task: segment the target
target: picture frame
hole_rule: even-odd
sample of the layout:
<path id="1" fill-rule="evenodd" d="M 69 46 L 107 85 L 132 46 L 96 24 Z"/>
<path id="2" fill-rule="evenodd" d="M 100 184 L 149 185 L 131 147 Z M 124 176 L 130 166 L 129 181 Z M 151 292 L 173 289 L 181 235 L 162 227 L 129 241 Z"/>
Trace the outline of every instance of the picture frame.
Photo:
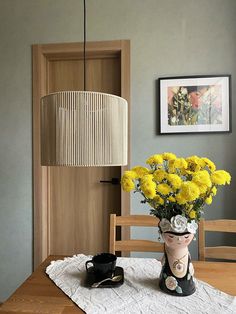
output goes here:
<path id="1" fill-rule="evenodd" d="M 168 77 L 159 78 L 160 124 L 160 134 L 198 133 L 213 133 L 232 132 L 231 127 L 231 75 L 205 75 L 203 76 L 190 76 Z"/>

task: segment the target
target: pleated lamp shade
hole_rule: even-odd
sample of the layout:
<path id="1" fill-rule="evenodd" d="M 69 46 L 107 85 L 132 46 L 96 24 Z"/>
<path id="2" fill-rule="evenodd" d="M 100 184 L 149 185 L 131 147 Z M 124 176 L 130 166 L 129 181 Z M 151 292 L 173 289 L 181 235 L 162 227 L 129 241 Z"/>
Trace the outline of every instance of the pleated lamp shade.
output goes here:
<path id="1" fill-rule="evenodd" d="M 41 164 L 47 166 L 118 166 L 127 165 L 127 149 L 128 143 L 127 126 L 128 120 L 127 115 L 128 109 L 128 105 L 126 100 L 120 97 L 108 94 L 102 93 L 83 91 L 64 91 L 47 95 L 41 98 Z"/>

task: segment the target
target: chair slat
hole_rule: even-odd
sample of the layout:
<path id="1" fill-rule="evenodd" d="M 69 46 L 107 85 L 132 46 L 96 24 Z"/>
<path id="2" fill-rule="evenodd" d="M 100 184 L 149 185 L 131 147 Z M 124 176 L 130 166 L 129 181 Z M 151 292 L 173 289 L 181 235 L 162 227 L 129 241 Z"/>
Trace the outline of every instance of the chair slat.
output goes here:
<path id="1" fill-rule="evenodd" d="M 223 259 L 232 260 L 236 260 L 236 247 L 224 246 L 222 246 L 206 247 L 205 242 L 205 232 L 227 232 L 236 233 L 236 220 L 229 220 L 225 219 L 217 220 L 207 220 L 201 219 L 199 223 L 199 259 L 204 261 L 206 257 L 207 258 Z"/>
<path id="2" fill-rule="evenodd" d="M 117 216 L 116 219 L 116 225 L 119 226 L 149 226 L 157 227 L 159 222 L 159 219 L 153 216 L 145 215 L 131 215 L 129 216 Z"/>
<path id="3" fill-rule="evenodd" d="M 148 251 L 149 252 L 162 252 L 164 251 L 164 247 L 163 243 L 147 240 L 131 240 L 116 241 L 115 243 L 116 251 L 127 251 L 144 252 Z"/>
<path id="4" fill-rule="evenodd" d="M 111 214 L 110 217 L 110 234 L 109 245 L 109 249 L 110 253 L 115 254 L 115 246 L 116 234 L 115 230 L 116 232 L 116 216 L 115 214 Z"/>
<path id="5" fill-rule="evenodd" d="M 224 246 L 219 246 L 215 247 L 206 247 L 205 250 L 205 257 L 208 258 L 229 259 L 227 260 L 236 260 L 236 247 Z"/>
<path id="6" fill-rule="evenodd" d="M 147 252 L 145 251 L 154 252 L 164 252 L 164 244 L 157 241 L 145 240 L 140 240 L 134 239 L 128 240 L 116 241 L 116 227 L 118 226 L 125 227 L 136 226 L 153 227 L 157 228 L 159 221 L 156 217 L 148 215 L 140 215 L 120 216 L 116 216 L 116 214 L 110 214 L 110 242 L 109 249 L 110 247 L 110 252 L 114 254 L 116 251 L 127 252 L 135 251 L 136 252 Z"/>
<path id="7" fill-rule="evenodd" d="M 204 261 L 205 259 L 205 230 L 204 232 L 205 221 L 203 220 L 201 220 L 199 224 L 198 237 L 198 248 L 199 260 L 200 260 Z"/>
<path id="8" fill-rule="evenodd" d="M 225 232 L 229 232 L 236 233 L 236 220 L 205 220 L 205 231 Z"/>

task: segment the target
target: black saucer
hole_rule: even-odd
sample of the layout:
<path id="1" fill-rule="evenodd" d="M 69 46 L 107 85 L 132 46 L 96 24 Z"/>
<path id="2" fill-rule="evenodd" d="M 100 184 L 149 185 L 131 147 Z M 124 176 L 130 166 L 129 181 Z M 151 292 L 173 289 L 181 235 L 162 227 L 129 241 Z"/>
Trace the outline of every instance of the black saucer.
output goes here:
<path id="1" fill-rule="evenodd" d="M 110 280 L 108 280 L 102 283 L 97 287 L 102 288 L 110 288 L 117 287 L 121 286 L 124 282 L 124 271 L 122 267 L 117 266 L 114 271 L 113 276 L 122 276 L 121 280 L 117 282 L 114 282 Z M 90 267 L 88 270 L 87 274 L 86 272 L 85 285 L 87 287 L 91 287 L 93 284 L 102 280 L 109 277 L 109 275 L 102 276 L 97 275 L 94 271 L 94 267 Z M 111 274 L 110 275 L 111 277 Z"/>

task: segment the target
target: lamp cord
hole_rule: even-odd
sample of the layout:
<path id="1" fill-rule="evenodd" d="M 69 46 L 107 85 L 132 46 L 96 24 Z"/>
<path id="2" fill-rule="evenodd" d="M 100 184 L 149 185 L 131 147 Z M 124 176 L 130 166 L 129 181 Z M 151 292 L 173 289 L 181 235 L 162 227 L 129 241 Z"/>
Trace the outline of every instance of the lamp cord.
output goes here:
<path id="1" fill-rule="evenodd" d="M 86 0 L 84 0 L 84 31 L 83 48 L 83 63 L 85 64 L 83 64 L 84 80 L 84 91 L 86 91 Z"/>

